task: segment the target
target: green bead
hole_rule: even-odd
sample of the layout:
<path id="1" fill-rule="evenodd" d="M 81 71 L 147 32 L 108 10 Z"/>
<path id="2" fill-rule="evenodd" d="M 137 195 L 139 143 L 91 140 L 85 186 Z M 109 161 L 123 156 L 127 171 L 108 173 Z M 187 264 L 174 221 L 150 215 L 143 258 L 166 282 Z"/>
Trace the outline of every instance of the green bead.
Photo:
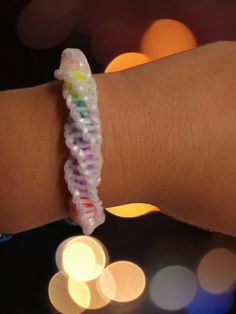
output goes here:
<path id="1" fill-rule="evenodd" d="M 82 118 L 86 118 L 89 117 L 89 113 L 87 112 L 81 112 L 81 116 Z"/>
<path id="2" fill-rule="evenodd" d="M 77 107 L 87 107 L 85 102 L 81 100 L 77 100 L 75 103 Z"/>
<path id="3" fill-rule="evenodd" d="M 77 108 L 82 107 L 86 108 L 87 106 L 85 102 L 81 100 L 76 100 L 75 103 Z M 88 112 L 84 111 L 86 112 L 81 112 L 81 117 L 84 118 L 90 117 L 89 116 L 89 112 Z"/>
<path id="4" fill-rule="evenodd" d="M 80 97 L 80 94 L 75 90 L 70 90 L 70 95 L 71 93 L 72 97 L 76 98 Z"/>

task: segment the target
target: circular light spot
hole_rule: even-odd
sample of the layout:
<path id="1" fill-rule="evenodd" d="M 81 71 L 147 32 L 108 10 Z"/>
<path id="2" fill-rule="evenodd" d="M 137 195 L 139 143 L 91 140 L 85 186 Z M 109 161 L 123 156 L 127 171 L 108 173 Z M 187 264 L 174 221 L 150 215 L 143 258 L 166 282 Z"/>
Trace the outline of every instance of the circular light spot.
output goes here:
<path id="1" fill-rule="evenodd" d="M 159 271 L 154 277 L 151 282 L 150 289 L 150 293 L 151 299 L 155 305 L 163 309 L 172 311 L 181 309 L 187 306 L 191 302 L 195 295 L 197 287 L 197 283 L 194 274 L 187 268 L 182 266 L 174 265 L 165 268 Z"/>
<path id="2" fill-rule="evenodd" d="M 85 309 L 74 302 L 72 300 L 68 292 L 67 284 L 68 286 L 67 278 L 66 274 L 62 272 L 57 272 L 51 279 L 49 283 L 48 290 L 49 299 L 54 308 L 61 313 L 74 314 L 78 314 L 82 313 L 86 310 Z M 82 282 L 81 285 L 83 293 L 81 294 L 81 298 L 85 299 L 84 300 L 83 304 L 89 304 L 90 300 L 89 289 L 86 289 L 86 285 L 82 286 L 83 284 Z"/>
<path id="3" fill-rule="evenodd" d="M 51 48 L 56 46 L 66 39 L 71 32 L 73 28 L 74 21 L 71 17 L 74 13 L 75 5 L 75 1 L 71 0 L 66 2 L 62 1 L 58 2 L 56 6 L 50 5 L 48 1 L 44 1 L 30 1 L 23 9 L 20 14 L 18 18 L 17 29 L 18 35 L 21 41 L 29 47 L 36 49 L 46 49 Z"/>
<path id="4" fill-rule="evenodd" d="M 142 216 L 151 212 L 159 211 L 159 209 L 155 206 L 150 204 L 140 203 L 134 203 L 130 204 L 126 204 L 121 206 L 117 206 L 108 208 L 106 208 L 107 211 L 116 216 L 126 218 L 133 218 L 137 217 Z"/>
<path id="5" fill-rule="evenodd" d="M 106 253 L 102 245 L 99 241 L 92 237 L 86 236 L 78 236 L 67 242 L 62 254 L 62 265 L 63 269 L 68 275 L 76 280 L 81 281 L 88 281 L 92 280 L 96 278 L 100 275 L 104 268 L 106 264 Z"/>
<path id="6" fill-rule="evenodd" d="M 133 52 L 129 52 L 120 55 L 113 59 L 108 65 L 105 70 L 105 73 L 112 72 L 120 71 L 128 68 L 143 64 L 149 62 L 150 60 L 147 56 L 141 53 Z"/>
<path id="7" fill-rule="evenodd" d="M 63 270 L 62 263 L 62 255 L 64 250 L 66 246 L 69 242 L 70 241 L 74 238 L 76 237 L 71 237 L 67 239 L 62 242 L 61 242 L 56 251 L 55 258 L 56 264 L 59 271 L 62 271 Z"/>
<path id="8" fill-rule="evenodd" d="M 195 48 L 197 46 L 195 37 L 191 31 L 187 26 L 180 22 L 175 20 L 169 19 L 160 19 L 151 24 L 151 25 L 144 34 L 140 46 L 141 52 L 147 55 L 152 59 L 157 59 L 161 58 L 180 52 Z"/>
<path id="9" fill-rule="evenodd" d="M 228 249 L 222 248 L 218 248 L 211 251 L 204 256 L 200 262 L 198 268 L 197 272 L 198 280 L 203 289 L 209 292 L 214 293 L 220 293 L 225 292 L 231 288 L 235 284 L 236 280 L 236 255 Z"/>
<path id="10" fill-rule="evenodd" d="M 87 282 L 86 283 L 90 296 L 89 304 L 87 304 L 85 299 L 81 298 L 79 288 L 81 284 L 81 282 L 77 281 L 74 279 L 70 277 L 68 280 L 68 287 L 69 293 L 73 301 L 77 304 L 83 307 L 85 307 L 89 309 L 93 309 L 93 310 L 101 308 L 107 305 L 111 300 L 104 295 L 99 287 L 97 283 L 97 279 Z"/>
<path id="11" fill-rule="evenodd" d="M 131 262 L 127 261 L 119 261 L 109 265 L 103 272 L 100 277 L 98 281 L 100 287 L 104 295 L 108 298 L 115 301 L 120 302 L 127 302 L 132 301 L 138 298 L 143 292 L 145 288 L 146 280 L 145 275 L 142 269 L 137 265 Z"/>

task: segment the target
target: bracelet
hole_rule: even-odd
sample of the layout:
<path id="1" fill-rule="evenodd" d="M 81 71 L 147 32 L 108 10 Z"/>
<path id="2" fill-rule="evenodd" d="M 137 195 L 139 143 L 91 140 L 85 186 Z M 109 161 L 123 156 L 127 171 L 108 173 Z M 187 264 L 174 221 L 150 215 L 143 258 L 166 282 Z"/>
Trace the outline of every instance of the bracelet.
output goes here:
<path id="1" fill-rule="evenodd" d="M 102 157 L 101 152 L 101 145 L 102 141 L 100 120 L 98 114 L 96 84 L 91 74 L 91 70 L 84 54 L 78 49 L 66 49 L 62 54 L 60 68 L 53 73 L 57 79 L 64 81 L 63 88 L 63 96 L 69 110 L 69 114 L 64 129 L 65 142 L 69 152 L 67 160 L 64 165 L 65 179 L 69 190 L 72 196 L 71 200 L 69 201 L 70 213 L 71 218 L 82 227 L 84 234 L 91 234 L 98 225 L 102 224 L 105 220 L 105 216 L 101 201 L 99 199 L 97 192 L 97 187 L 101 180 Z"/>

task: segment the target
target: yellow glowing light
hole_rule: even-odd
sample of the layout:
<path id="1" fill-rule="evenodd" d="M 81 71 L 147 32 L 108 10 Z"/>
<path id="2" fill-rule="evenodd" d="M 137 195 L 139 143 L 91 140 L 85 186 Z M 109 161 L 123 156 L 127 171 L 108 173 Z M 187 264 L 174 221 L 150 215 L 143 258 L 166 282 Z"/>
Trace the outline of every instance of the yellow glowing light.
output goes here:
<path id="1" fill-rule="evenodd" d="M 225 292 L 231 288 L 235 284 L 236 280 L 236 255 L 228 249 L 222 248 L 218 248 L 211 251 L 204 256 L 200 262 L 198 268 L 197 273 L 199 282 L 203 289 L 211 293 L 221 293 Z"/>
<path id="2" fill-rule="evenodd" d="M 197 282 L 195 277 L 191 270 L 185 267 L 177 265 L 173 265 L 165 268 L 159 271 L 153 278 L 151 282 L 150 289 L 150 297 L 154 304 L 160 308 L 170 311 L 174 311 L 179 310 L 187 306 L 193 299 L 196 293 L 197 287 Z"/>
<path id="3" fill-rule="evenodd" d="M 64 272 L 59 272 L 54 275 L 51 279 L 49 283 L 48 291 L 49 299 L 54 308 L 61 313 L 72 314 L 78 314 L 83 313 L 86 309 L 73 302 L 68 292 L 68 287 L 67 289 L 68 284 L 66 274 L 62 273 Z M 86 290 L 86 286 L 84 283 L 83 291 L 81 295 L 81 300 L 83 297 L 83 305 L 87 305 L 91 302 L 90 301 L 89 289 Z M 83 284 L 83 283 L 81 283 L 81 288 Z"/>
<path id="4" fill-rule="evenodd" d="M 109 265 L 103 272 L 100 277 L 98 281 L 101 290 L 106 297 L 112 300 L 119 302 L 127 302 L 132 301 L 138 298 L 143 292 L 145 288 L 146 282 L 145 274 L 141 268 L 137 265 L 131 262 L 127 261 L 119 261 Z"/>
<path id="5" fill-rule="evenodd" d="M 88 276 L 93 272 L 94 267 L 96 264 L 96 260 L 95 255 L 92 249 L 87 244 L 74 242 L 75 243 L 72 243 L 66 247 L 63 253 L 63 266 L 65 270 L 68 274 L 74 278 L 76 278 L 79 280 L 87 280 Z"/>
<path id="6" fill-rule="evenodd" d="M 74 238 L 75 238 L 75 236 L 73 237 L 68 238 L 61 243 L 60 244 L 57 249 L 56 251 L 55 258 L 57 267 L 59 271 L 62 271 L 63 270 L 62 261 L 62 255 L 64 250 L 66 246 L 69 242 L 70 241 Z"/>
<path id="7" fill-rule="evenodd" d="M 88 282 L 86 282 L 87 288 L 89 292 L 90 297 L 89 304 L 87 303 L 87 299 L 83 298 L 81 298 L 80 294 L 80 290 L 81 282 L 77 281 L 73 278 L 69 278 L 68 281 L 68 287 L 69 293 L 73 301 L 80 306 L 85 307 L 88 309 L 93 309 L 93 310 L 101 308 L 106 306 L 111 300 L 103 294 L 97 283 L 98 279 L 93 280 Z"/>
<path id="8" fill-rule="evenodd" d="M 142 216 L 151 212 L 156 212 L 161 211 L 155 206 L 150 204 L 140 203 L 133 203 L 131 204 L 126 204 L 121 206 L 117 206 L 108 208 L 105 209 L 110 213 L 113 214 L 113 215 L 125 218 L 133 218 L 137 217 Z"/>
<path id="9" fill-rule="evenodd" d="M 160 19 L 151 24 L 151 25 L 144 34 L 140 44 L 140 48 L 141 52 L 145 54 L 152 59 L 157 59 L 161 58 L 180 52 L 195 48 L 197 45 L 194 35 L 188 27 L 182 23 L 178 21 L 170 19 Z"/>
<path id="10" fill-rule="evenodd" d="M 120 71 L 125 69 L 129 68 L 146 63 L 150 61 L 150 58 L 149 58 L 145 55 L 141 53 L 135 52 L 129 52 L 120 55 L 113 59 L 108 65 L 105 70 L 105 73 L 112 72 Z"/>
<path id="11" fill-rule="evenodd" d="M 101 273 L 106 265 L 106 253 L 103 246 L 99 241 L 92 237 L 84 236 L 79 236 L 74 238 L 67 242 L 62 254 L 62 265 L 63 269 L 68 275 L 76 280 L 81 281 L 87 281 L 92 280 L 98 277 Z"/>

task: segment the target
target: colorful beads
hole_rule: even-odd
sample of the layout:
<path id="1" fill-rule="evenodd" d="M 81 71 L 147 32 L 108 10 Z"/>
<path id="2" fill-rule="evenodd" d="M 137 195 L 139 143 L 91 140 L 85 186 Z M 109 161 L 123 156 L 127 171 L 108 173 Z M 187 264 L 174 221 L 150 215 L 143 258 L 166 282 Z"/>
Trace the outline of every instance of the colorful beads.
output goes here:
<path id="1" fill-rule="evenodd" d="M 91 71 L 86 59 L 82 52 L 77 49 L 67 49 L 63 52 L 59 70 L 55 70 L 55 77 L 60 80 L 64 81 L 63 97 L 65 98 L 67 106 L 69 110 L 69 115 L 64 130 L 65 140 L 70 153 L 64 167 L 65 173 L 65 178 L 68 188 L 72 195 L 70 210 L 71 216 L 76 222 L 80 224 L 85 234 L 91 234 L 96 227 L 104 222 L 105 218 L 104 212 L 102 204 L 97 195 L 97 187 L 100 182 L 100 178 L 102 163 L 101 148 L 100 148 L 102 140 L 100 120 L 98 114 L 97 102 L 96 85 L 95 81 L 91 75 Z"/>
<path id="2" fill-rule="evenodd" d="M 77 108 L 87 108 L 87 107 L 86 103 L 82 100 L 79 99 L 75 101 L 75 104 Z M 84 111 L 83 111 L 81 112 L 80 113 L 82 118 L 86 118 L 89 117 L 89 112 L 87 111 L 88 112 Z"/>

